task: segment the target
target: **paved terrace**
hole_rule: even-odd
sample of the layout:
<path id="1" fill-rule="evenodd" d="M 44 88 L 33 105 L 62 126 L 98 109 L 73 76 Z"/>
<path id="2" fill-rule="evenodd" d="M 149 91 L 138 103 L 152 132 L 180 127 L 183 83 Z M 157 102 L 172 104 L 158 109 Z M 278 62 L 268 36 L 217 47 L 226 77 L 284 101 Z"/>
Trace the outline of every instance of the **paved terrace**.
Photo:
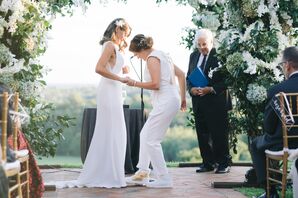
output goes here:
<path id="1" fill-rule="evenodd" d="M 232 189 L 214 188 L 211 185 L 212 182 L 224 182 L 228 181 L 233 182 L 240 182 L 244 181 L 244 176 L 249 167 L 241 167 L 233 166 L 230 173 L 226 174 L 215 174 L 211 172 L 207 173 L 195 173 L 195 167 L 181 168 L 168 168 L 173 178 L 174 188 L 170 189 L 154 189 L 138 186 L 129 186 L 125 188 L 117 189 L 95 188 L 79 188 L 57 189 L 54 191 L 47 191 L 43 194 L 45 198 L 57 198 L 55 197 L 64 198 L 244 198 L 245 196 L 238 192 Z M 69 180 L 77 179 L 80 169 L 43 169 L 42 173 L 45 183 L 54 181 Z"/>

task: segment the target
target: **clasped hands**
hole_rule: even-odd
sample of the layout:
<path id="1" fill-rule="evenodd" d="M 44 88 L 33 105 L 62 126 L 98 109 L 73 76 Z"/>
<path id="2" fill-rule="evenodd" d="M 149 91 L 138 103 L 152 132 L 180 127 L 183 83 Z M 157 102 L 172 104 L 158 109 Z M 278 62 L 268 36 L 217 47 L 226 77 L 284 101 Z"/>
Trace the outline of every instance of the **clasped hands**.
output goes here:
<path id="1" fill-rule="evenodd" d="M 120 79 L 121 82 L 126 84 L 130 86 L 135 86 L 136 83 L 137 82 L 129 77 L 123 77 L 121 78 Z"/>
<path id="2" fill-rule="evenodd" d="M 213 88 L 212 90 L 212 87 L 203 87 L 205 88 L 198 87 L 194 87 L 190 89 L 192 90 L 191 91 L 192 95 L 197 96 L 203 96 L 212 92 Z"/>

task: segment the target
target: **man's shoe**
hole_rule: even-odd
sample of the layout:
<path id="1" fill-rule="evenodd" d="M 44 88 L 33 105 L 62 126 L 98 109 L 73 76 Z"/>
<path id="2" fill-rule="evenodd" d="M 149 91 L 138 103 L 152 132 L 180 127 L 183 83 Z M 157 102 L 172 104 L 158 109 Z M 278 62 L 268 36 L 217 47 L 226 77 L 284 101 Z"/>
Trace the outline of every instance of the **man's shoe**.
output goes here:
<path id="1" fill-rule="evenodd" d="M 196 173 L 209 172 L 214 170 L 214 167 L 211 165 L 201 164 L 203 165 L 199 166 L 196 170 Z"/>
<path id="2" fill-rule="evenodd" d="M 225 165 L 219 164 L 215 172 L 217 174 L 221 174 L 230 172 L 230 166 L 229 165 Z"/>
<path id="3" fill-rule="evenodd" d="M 278 192 L 270 194 L 270 198 L 279 198 L 279 195 L 276 193 Z M 267 193 L 266 192 L 261 195 L 256 198 L 267 198 Z"/>

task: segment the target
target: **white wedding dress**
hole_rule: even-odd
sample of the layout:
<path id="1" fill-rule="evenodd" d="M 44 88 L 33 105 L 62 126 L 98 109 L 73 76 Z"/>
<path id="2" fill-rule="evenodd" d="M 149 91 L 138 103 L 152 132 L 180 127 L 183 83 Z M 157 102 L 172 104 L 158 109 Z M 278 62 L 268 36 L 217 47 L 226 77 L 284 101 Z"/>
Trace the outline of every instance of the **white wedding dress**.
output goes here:
<path id="1" fill-rule="evenodd" d="M 56 182 L 56 188 L 75 187 L 94 187 L 117 188 L 124 187 L 126 186 L 124 165 L 125 161 L 126 145 L 127 140 L 126 129 L 123 110 L 122 91 L 122 84 L 121 82 L 102 77 L 97 88 L 97 115 L 94 133 L 86 158 L 83 168 L 77 180 L 71 181 Z M 116 62 L 114 66 L 108 65 L 109 71 L 117 75 L 121 75 L 124 62 L 122 54 L 118 50 L 118 48 L 115 44 L 116 58 Z"/>

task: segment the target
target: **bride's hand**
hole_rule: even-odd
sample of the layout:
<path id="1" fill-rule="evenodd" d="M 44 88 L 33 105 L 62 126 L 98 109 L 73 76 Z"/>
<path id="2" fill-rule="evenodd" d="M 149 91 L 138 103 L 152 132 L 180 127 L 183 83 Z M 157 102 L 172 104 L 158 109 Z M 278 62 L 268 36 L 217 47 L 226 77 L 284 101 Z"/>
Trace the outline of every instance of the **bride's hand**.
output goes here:
<path id="1" fill-rule="evenodd" d="M 123 83 L 127 83 L 130 79 L 129 77 L 120 77 L 119 81 Z"/>
<path id="2" fill-rule="evenodd" d="M 135 84 L 135 80 L 131 79 L 130 78 L 126 84 L 130 86 L 134 86 Z"/>
<path id="3" fill-rule="evenodd" d="M 181 105 L 180 110 L 184 112 L 186 111 L 186 99 L 184 99 L 181 101 Z"/>

